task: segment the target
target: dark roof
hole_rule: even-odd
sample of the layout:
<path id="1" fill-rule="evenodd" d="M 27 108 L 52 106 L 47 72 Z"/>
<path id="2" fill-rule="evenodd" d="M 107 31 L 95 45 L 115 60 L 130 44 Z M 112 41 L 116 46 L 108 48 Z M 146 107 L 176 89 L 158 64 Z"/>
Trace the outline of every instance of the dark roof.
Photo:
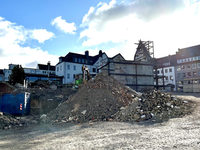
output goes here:
<path id="1" fill-rule="evenodd" d="M 1 68 L 0 70 L 0 74 L 4 74 L 3 70 Z"/>
<path id="2" fill-rule="evenodd" d="M 119 56 L 123 59 L 125 60 L 123 56 L 120 54 L 122 53 L 118 53 L 118 54 L 108 59 L 114 59 L 118 56 Z"/>
<path id="3" fill-rule="evenodd" d="M 177 64 L 176 61 L 177 63 L 176 59 L 176 55 L 170 55 L 165 57 L 159 58 L 156 59 L 157 65 L 161 67 L 174 66 Z"/>
<path id="4" fill-rule="evenodd" d="M 102 53 L 94 56 L 84 55 L 75 53 L 69 52 L 65 57 L 61 57 L 59 58 L 59 62 L 58 64 L 62 62 L 69 62 L 83 64 L 92 65 L 97 61 L 100 56 L 101 55 L 105 53 Z"/>
<path id="5" fill-rule="evenodd" d="M 43 70 L 48 70 L 48 66 L 49 65 L 39 64 L 38 65 L 38 69 Z M 50 64 L 50 69 L 49 70 L 51 71 L 55 71 L 55 66 L 51 66 Z"/>
<path id="6" fill-rule="evenodd" d="M 176 54 L 177 55 L 177 59 L 184 58 L 192 57 L 196 56 L 200 56 L 200 45 L 196 45 L 196 46 L 189 47 L 180 49 L 178 51 Z"/>

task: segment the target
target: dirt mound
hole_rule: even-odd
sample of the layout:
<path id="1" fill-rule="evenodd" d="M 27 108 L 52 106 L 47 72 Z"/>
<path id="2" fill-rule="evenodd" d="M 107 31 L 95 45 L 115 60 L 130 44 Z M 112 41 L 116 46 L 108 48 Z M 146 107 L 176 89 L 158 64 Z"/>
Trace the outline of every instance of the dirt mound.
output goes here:
<path id="1" fill-rule="evenodd" d="M 80 123 L 78 122 L 99 121 L 109 120 L 126 121 L 140 121 L 152 119 L 159 120 L 165 120 L 174 117 L 179 117 L 189 113 L 192 111 L 191 103 L 187 101 L 183 101 L 166 93 L 161 92 L 153 90 L 140 94 L 129 88 L 120 83 L 113 78 L 109 76 L 102 74 L 98 74 L 95 79 L 91 80 L 86 84 L 81 87 L 76 94 L 71 97 L 66 101 L 62 103 L 54 110 L 47 115 L 47 117 L 51 122 L 56 123 L 73 122 Z"/>
<path id="2" fill-rule="evenodd" d="M 137 93 L 121 84 L 113 78 L 109 76 L 102 74 L 98 74 L 95 79 L 91 80 L 86 84 L 82 86 L 76 94 L 70 98 L 65 102 L 60 104 L 55 110 L 51 112 L 47 115 L 49 119 L 54 121 L 52 122 L 67 122 L 71 121 L 76 122 L 86 122 L 91 120 L 96 121 L 108 120 L 112 119 L 114 114 L 119 111 L 121 107 L 124 107 L 131 103 L 134 98 L 138 96 Z"/>

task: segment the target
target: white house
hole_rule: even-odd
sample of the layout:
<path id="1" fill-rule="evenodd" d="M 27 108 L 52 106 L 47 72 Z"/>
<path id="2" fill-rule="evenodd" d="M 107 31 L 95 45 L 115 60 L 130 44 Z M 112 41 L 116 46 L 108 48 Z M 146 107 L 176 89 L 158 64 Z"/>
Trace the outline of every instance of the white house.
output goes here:
<path id="1" fill-rule="evenodd" d="M 83 64 L 85 67 L 86 65 L 89 70 L 91 75 L 96 75 L 98 72 L 98 68 L 102 65 L 106 63 L 107 63 L 108 58 L 107 55 L 100 50 L 98 55 L 93 56 L 89 56 L 89 51 L 85 51 L 85 55 L 74 53 L 69 52 L 65 57 L 61 57 L 59 58 L 59 62 L 56 66 L 56 75 L 62 77 L 63 77 L 63 84 L 74 83 L 75 79 L 75 75 L 83 73 L 82 72 L 82 68 Z"/>
<path id="2" fill-rule="evenodd" d="M 166 88 L 172 88 L 169 90 L 174 90 L 175 92 L 176 88 L 176 84 L 175 73 L 176 59 L 176 55 L 170 55 L 172 56 L 168 55 L 170 56 L 159 58 L 157 60 L 158 67 L 157 71 L 157 75 L 160 76 L 164 76 L 164 79 L 163 78 L 159 78 L 158 81 L 158 85 L 163 85 L 163 80 L 164 80 L 164 84 Z"/>
<path id="3" fill-rule="evenodd" d="M 56 76 L 55 73 L 55 66 L 50 65 L 50 62 L 48 62 L 47 65 L 42 64 L 38 64 L 36 69 L 34 68 L 23 68 L 25 73 L 26 79 L 27 80 L 31 82 L 38 80 L 61 80 L 61 78 Z M 2 81 L 9 81 L 9 77 L 12 72 L 12 69 L 16 66 L 18 65 L 14 64 L 9 64 L 9 69 L 4 69 L 3 72 L 4 78 L 3 76 Z"/>

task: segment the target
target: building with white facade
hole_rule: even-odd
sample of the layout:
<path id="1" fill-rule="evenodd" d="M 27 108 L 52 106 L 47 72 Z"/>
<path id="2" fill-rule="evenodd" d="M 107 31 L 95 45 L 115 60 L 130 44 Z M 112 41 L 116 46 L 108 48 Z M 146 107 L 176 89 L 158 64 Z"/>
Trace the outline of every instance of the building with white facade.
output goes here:
<path id="1" fill-rule="evenodd" d="M 166 90 L 173 91 L 171 90 L 175 91 L 176 89 L 176 74 L 175 76 L 176 72 L 175 70 L 176 64 L 176 55 L 170 55 L 166 57 L 159 58 L 155 61 L 157 61 L 157 74 L 159 78 L 159 76 L 162 77 L 158 79 L 158 85 L 163 87 Z"/>
<path id="2" fill-rule="evenodd" d="M 25 73 L 25 77 L 27 81 L 32 82 L 36 81 L 37 80 L 62 80 L 62 78 L 55 75 L 55 66 L 50 65 L 50 62 L 48 62 L 47 65 L 42 64 L 38 64 L 36 69 L 34 68 L 23 68 Z M 14 64 L 9 64 L 9 68 L 8 69 L 4 69 L 2 70 L 3 72 L 3 76 L 0 81 L 9 81 L 9 76 L 11 75 L 12 71 L 12 69 L 16 66 L 18 65 Z"/>
<path id="3" fill-rule="evenodd" d="M 82 74 L 82 67 L 83 65 L 87 67 L 89 70 L 91 76 L 95 75 L 98 73 L 98 69 L 106 63 L 107 63 L 108 59 L 107 55 L 100 50 L 98 55 L 93 56 L 89 56 L 89 51 L 85 51 L 85 55 L 74 53 L 69 52 L 65 57 L 61 57 L 59 58 L 59 62 L 56 66 L 56 75 L 62 77 L 63 77 L 63 84 L 65 84 L 74 83 L 75 79 L 75 76 L 79 74 Z"/>

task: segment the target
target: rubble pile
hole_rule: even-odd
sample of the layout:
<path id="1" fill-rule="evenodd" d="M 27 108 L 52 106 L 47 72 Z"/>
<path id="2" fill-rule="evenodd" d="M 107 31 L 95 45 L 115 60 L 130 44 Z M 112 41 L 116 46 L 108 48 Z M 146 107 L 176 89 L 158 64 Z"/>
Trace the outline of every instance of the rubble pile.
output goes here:
<path id="1" fill-rule="evenodd" d="M 109 76 L 102 74 L 100 74 L 95 77 L 95 79 L 89 81 L 84 85 L 82 85 L 76 94 L 70 98 L 65 102 L 60 104 L 56 109 L 48 114 L 47 117 L 54 122 L 87 122 L 91 120 L 94 121 L 110 120 L 113 119 L 113 115 L 120 110 L 121 107 L 124 107 L 131 103 L 135 96 L 136 97 L 137 97 L 137 93 L 121 84 L 113 78 Z"/>
<path id="2" fill-rule="evenodd" d="M 61 88 L 58 88 L 54 90 L 53 90 L 49 88 L 39 88 L 41 89 L 35 88 L 29 88 L 28 90 L 31 94 L 31 109 L 30 113 L 34 115 L 37 114 L 45 114 L 56 108 L 61 102 L 66 101 L 69 97 L 69 96 L 74 94 L 78 90 L 74 89 L 65 87 Z"/>
<path id="3" fill-rule="evenodd" d="M 145 91 L 145 93 L 143 93 L 141 97 L 136 97 L 134 103 L 132 103 L 122 110 L 115 114 L 115 119 L 119 121 L 140 121 L 152 119 L 154 121 L 162 121 L 166 120 L 170 118 L 179 117 L 183 116 L 192 112 L 192 106 L 191 102 L 187 101 L 184 101 L 173 96 L 169 94 L 154 90 L 149 90 L 151 91 Z"/>
<path id="4" fill-rule="evenodd" d="M 68 100 L 62 103 L 54 110 L 47 114 L 47 119 L 53 123 L 58 123 L 73 122 L 78 123 L 92 121 L 108 121 L 112 120 L 121 121 L 140 121 L 152 119 L 155 120 L 165 120 L 174 117 L 178 117 L 182 116 L 191 112 L 191 103 L 187 101 L 183 101 L 174 97 L 169 94 L 158 91 L 153 90 L 144 92 L 143 94 L 138 93 L 120 83 L 113 78 L 109 76 L 105 75 L 101 73 L 96 76 L 95 79 L 91 80 L 87 83 L 82 86 L 75 95 L 71 96 Z"/>
<path id="5" fill-rule="evenodd" d="M 15 117 L 3 115 L 0 115 L 0 129 L 7 129 L 14 128 L 23 126 L 25 123 L 24 122 L 20 120 L 15 118 Z"/>

